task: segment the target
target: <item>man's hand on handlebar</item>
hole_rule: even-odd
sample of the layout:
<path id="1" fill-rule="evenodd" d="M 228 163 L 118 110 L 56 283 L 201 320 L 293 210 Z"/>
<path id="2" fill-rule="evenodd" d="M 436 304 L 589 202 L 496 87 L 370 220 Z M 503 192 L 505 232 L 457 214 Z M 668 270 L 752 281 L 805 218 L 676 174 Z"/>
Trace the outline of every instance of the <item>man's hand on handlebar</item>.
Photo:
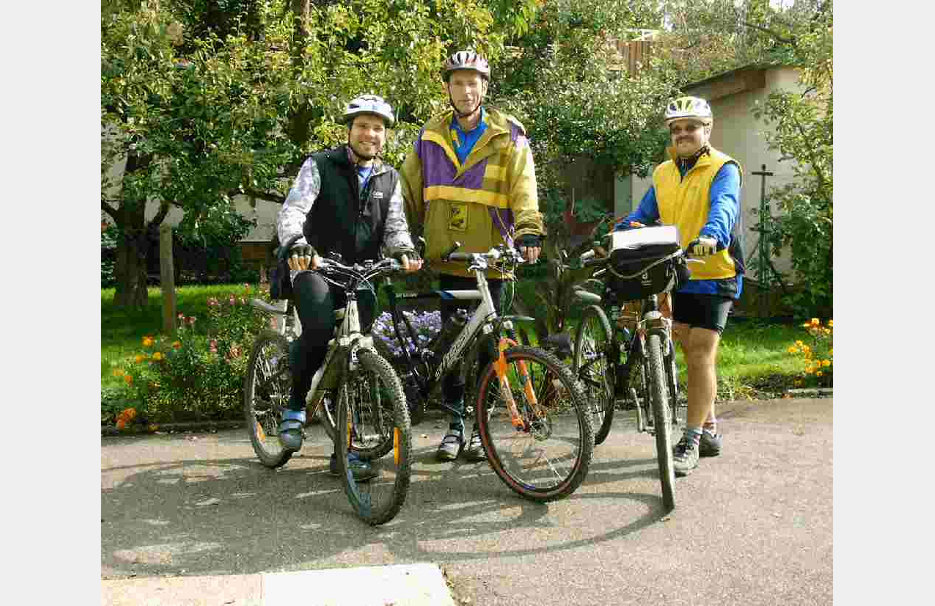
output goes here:
<path id="1" fill-rule="evenodd" d="M 515 244 L 517 249 L 523 256 L 526 262 L 531 263 L 535 263 L 539 258 L 541 251 L 541 237 L 533 234 L 526 234 L 518 239 Z"/>
<path id="2" fill-rule="evenodd" d="M 700 236 L 691 242 L 690 242 L 686 250 L 690 256 L 702 258 L 715 254 L 718 248 L 716 239 L 709 236 Z"/>
<path id="3" fill-rule="evenodd" d="M 403 270 L 411 273 L 421 270 L 423 263 L 423 261 L 417 254 L 411 253 L 409 254 L 403 254 L 398 257 L 402 265 Z M 410 254 L 414 257 L 410 259 Z"/>
<path id="4" fill-rule="evenodd" d="M 303 270 L 310 269 L 317 270 L 321 263 L 321 258 L 317 253 L 314 248 L 307 244 L 301 244 L 292 246 L 287 261 L 288 265 L 291 270 Z"/>

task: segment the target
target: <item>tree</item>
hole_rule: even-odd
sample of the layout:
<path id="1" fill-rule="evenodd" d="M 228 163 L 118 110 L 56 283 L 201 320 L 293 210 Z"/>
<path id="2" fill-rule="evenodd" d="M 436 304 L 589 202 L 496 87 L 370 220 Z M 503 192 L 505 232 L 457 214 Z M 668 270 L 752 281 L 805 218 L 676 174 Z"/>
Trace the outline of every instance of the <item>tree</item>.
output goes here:
<path id="1" fill-rule="evenodd" d="M 102 210 L 115 224 L 118 234 L 115 274 L 117 281 L 115 300 L 116 305 L 144 305 L 146 301 L 146 261 L 154 235 L 173 205 L 186 210 L 182 230 L 197 234 L 206 220 L 218 234 L 218 222 L 228 227 L 232 238 L 243 237 L 246 227 L 231 205 L 231 194 L 253 187 L 274 185 L 277 167 L 293 154 L 294 147 L 278 126 L 279 117 L 288 111 L 290 82 L 281 67 L 289 58 L 271 48 L 283 31 L 276 20 L 267 20 L 268 42 L 262 46 L 254 44 L 242 33 L 228 36 L 223 42 L 212 32 L 204 39 L 186 40 L 182 23 L 162 3 L 142 1 L 138 3 L 114 1 L 102 5 L 101 111 L 102 142 Z M 158 200 L 158 212 L 147 220 L 146 207 L 149 200 Z M 123 172 L 113 178 L 111 168 L 123 160 Z"/>
<path id="2" fill-rule="evenodd" d="M 463 0 L 393 0 L 305 1 L 293 0 L 108 0 L 102 4 L 101 83 L 102 169 L 102 211 L 118 229 L 116 305 L 143 305 L 147 301 L 145 267 L 152 236 L 173 206 L 185 210 L 182 230 L 192 234 L 226 234 L 232 243 L 244 235 L 245 226 L 232 207 L 232 198 L 239 194 L 282 202 L 300 164 L 308 153 L 345 141 L 346 130 L 337 121 L 347 100 L 366 91 L 384 95 L 396 106 L 401 121 L 384 155 L 397 165 L 410 147 L 421 122 L 444 105 L 438 71 L 445 56 L 457 48 L 472 46 L 496 59 L 501 53 L 503 39 L 517 24 L 499 27 L 486 6 Z M 158 212 L 147 220 L 146 202 L 158 201 Z M 124 170 L 114 177 L 112 166 L 124 162 Z"/>

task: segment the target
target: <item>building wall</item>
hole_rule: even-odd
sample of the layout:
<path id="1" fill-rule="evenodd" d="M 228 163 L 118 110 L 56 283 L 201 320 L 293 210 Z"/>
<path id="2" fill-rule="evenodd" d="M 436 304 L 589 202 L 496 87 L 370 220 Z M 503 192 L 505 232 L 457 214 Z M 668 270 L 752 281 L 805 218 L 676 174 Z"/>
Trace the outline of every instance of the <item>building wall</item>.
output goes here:
<path id="1" fill-rule="evenodd" d="M 752 229 L 758 224 L 762 193 L 762 177 L 751 173 L 760 172 L 765 163 L 767 172 L 775 173 L 766 180 L 767 195 L 771 187 L 787 184 L 793 180 L 792 161 L 780 162 L 780 153 L 767 148 L 765 133 L 769 126 L 754 117 L 755 103 L 765 101 L 769 94 L 781 90 L 802 90 L 795 68 L 775 67 L 764 69 L 751 68 L 728 73 L 686 88 L 684 93 L 706 98 L 711 105 L 715 120 L 710 142 L 713 146 L 736 159 L 743 168 L 743 183 L 741 191 L 741 203 L 745 233 L 745 247 L 748 275 L 756 277 L 756 248 L 760 235 Z M 652 184 L 651 176 L 643 179 L 633 176 L 631 180 L 631 208 L 635 208 Z M 791 266 L 788 254 L 773 259 L 773 263 L 780 272 L 788 272 Z M 619 201 L 627 196 L 618 192 L 616 197 Z M 771 210 L 774 216 L 777 212 L 774 204 Z"/>

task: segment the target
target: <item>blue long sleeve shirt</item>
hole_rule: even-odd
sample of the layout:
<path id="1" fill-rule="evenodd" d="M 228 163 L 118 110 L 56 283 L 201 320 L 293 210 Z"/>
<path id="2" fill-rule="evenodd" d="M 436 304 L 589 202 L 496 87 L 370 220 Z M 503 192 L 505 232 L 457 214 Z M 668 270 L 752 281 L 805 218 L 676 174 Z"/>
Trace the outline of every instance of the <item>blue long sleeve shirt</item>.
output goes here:
<path id="1" fill-rule="evenodd" d="M 710 209 L 707 221 L 699 235 L 713 237 L 721 247 L 729 247 L 732 228 L 740 216 L 740 193 L 741 177 L 738 167 L 731 162 L 723 165 L 715 176 L 710 189 Z M 615 230 L 627 229 L 630 220 L 648 225 L 660 219 L 654 185 L 644 195 L 636 209 L 615 225 Z M 718 286 L 723 280 L 690 280 L 679 288 L 678 292 L 702 294 L 722 294 L 722 289 Z M 736 298 L 742 292 L 742 274 L 736 275 L 737 287 Z M 680 172 L 684 177 L 685 171 L 680 166 Z"/>

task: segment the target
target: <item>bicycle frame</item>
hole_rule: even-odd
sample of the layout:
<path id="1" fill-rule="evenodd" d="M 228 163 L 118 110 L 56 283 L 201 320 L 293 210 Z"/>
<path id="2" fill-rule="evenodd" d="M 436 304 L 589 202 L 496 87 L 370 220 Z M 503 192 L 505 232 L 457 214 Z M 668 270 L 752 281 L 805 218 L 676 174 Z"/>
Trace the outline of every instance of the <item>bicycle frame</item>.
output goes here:
<path id="1" fill-rule="evenodd" d="M 480 304 L 470 315 L 467 321 L 429 377 L 419 382 L 423 396 L 427 396 L 461 359 L 465 352 L 476 345 L 479 333 L 490 334 L 496 330 L 495 324 L 509 331 L 513 329 L 512 320 L 498 315 L 485 274 L 489 266 L 487 257 L 499 258 L 499 252 L 494 248 L 490 252 L 461 255 L 452 254 L 450 258 L 469 259 L 469 270 L 474 273 L 477 284 L 477 291 L 437 291 L 428 296 L 437 296 L 444 299 L 473 300 L 480 299 Z M 495 370 L 511 415 L 511 422 L 518 429 L 528 429 L 518 410 L 507 383 L 507 373 L 504 352 L 509 346 L 517 345 L 515 341 L 505 336 L 499 336 L 497 348 L 498 357 L 494 360 Z M 411 373 L 415 373 L 416 367 L 406 340 L 402 335 L 399 324 L 405 322 L 410 334 L 415 334 L 405 317 L 398 311 L 395 294 L 391 288 L 389 296 L 396 337 L 404 345 L 403 352 Z M 521 380 L 530 405 L 536 407 L 538 403 L 524 362 L 519 362 Z M 427 296 L 413 293 L 402 293 L 399 298 L 424 298 Z"/>

